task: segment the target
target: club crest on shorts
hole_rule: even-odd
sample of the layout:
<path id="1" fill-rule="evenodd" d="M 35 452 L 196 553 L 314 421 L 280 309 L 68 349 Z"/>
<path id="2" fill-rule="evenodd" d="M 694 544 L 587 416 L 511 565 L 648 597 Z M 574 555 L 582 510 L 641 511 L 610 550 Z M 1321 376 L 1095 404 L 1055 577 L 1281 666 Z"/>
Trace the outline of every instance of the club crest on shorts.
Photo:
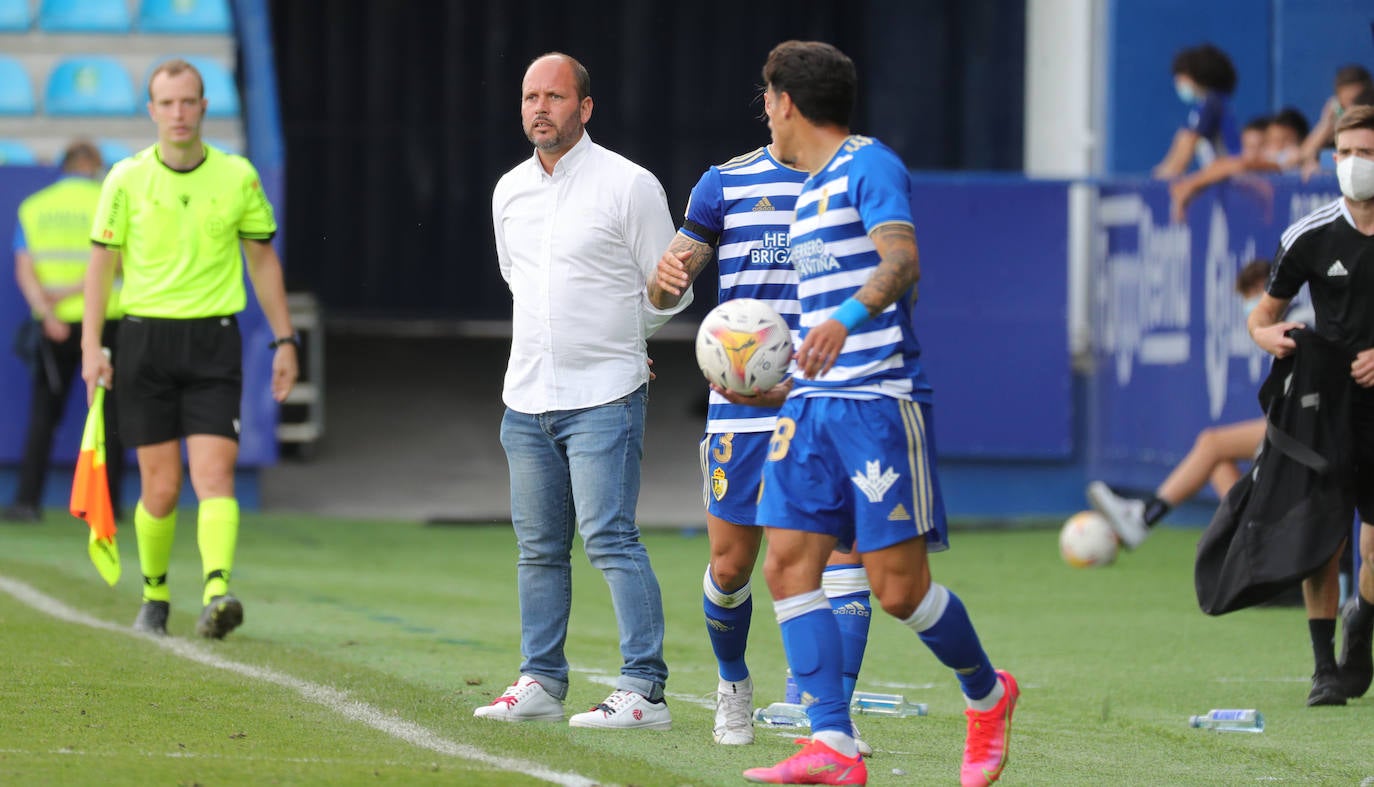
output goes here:
<path id="1" fill-rule="evenodd" d="M 864 494 L 870 503 L 880 503 L 886 492 L 898 479 L 898 474 L 890 467 L 885 470 L 881 470 L 881 461 L 868 461 L 866 465 L 866 472 L 862 473 L 856 471 L 851 479 Z"/>
<path id="2" fill-rule="evenodd" d="M 711 477 L 711 491 L 713 496 L 716 501 L 722 500 L 728 489 L 728 479 L 723 469 L 718 467 L 713 470 Z"/>

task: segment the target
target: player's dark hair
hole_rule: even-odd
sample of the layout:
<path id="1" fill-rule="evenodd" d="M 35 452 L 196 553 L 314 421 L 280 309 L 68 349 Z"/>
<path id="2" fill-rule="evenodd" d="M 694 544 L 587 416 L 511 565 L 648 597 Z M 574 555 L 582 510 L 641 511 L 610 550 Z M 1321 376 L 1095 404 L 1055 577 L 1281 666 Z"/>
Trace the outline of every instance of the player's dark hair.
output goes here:
<path id="1" fill-rule="evenodd" d="M 1285 107 L 1273 116 L 1271 124 L 1287 128 L 1293 131 L 1299 140 L 1306 138 L 1310 129 L 1310 125 L 1302 112 L 1292 107 Z"/>
<path id="2" fill-rule="evenodd" d="M 1257 131 L 1262 132 L 1266 131 L 1271 122 L 1270 116 L 1259 116 L 1251 119 L 1243 125 L 1242 131 Z"/>
<path id="3" fill-rule="evenodd" d="M 103 165 L 103 158 L 98 148 L 90 142 L 85 140 L 74 140 L 65 150 L 60 162 L 62 172 L 72 172 L 81 170 L 96 171 L 100 170 Z"/>
<path id="4" fill-rule="evenodd" d="M 1359 105 L 1369 106 L 1374 105 L 1374 86 L 1370 86 L 1365 88 L 1358 94 L 1354 98 L 1351 103 L 1351 107 Z"/>
<path id="5" fill-rule="evenodd" d="M 1356 84 L 1374 87 L 1374 79 L 1366 68 L 1358 64 L 1347 64 L 1337 70 L 1334 80 L 1334 87 L 1338 89 L 1347 85 Z"/>
<path id="6" fill-rule="evenodd" d="M 763 68 L 762 75 L 766 88 L 778 93 L 787 93 L 803 117 L 815 124 L 849 128 L 857 91 L 857 72 L 851 59 L 834 46 L 824 42 L 791 40 L 780 43 L 772 49 Z"/>
<path id="7" fill-rule="evenodd" d="M 1243 295 L 1256 287 L 1267 283 L 1271 270 L 1271 260 L 1261 258 L 1250 261 L 1241 269 L 1237 275 L 1235 283 L 1236 292 Z"/>
<path id="8" fill-rule="evenodd" d="M 1363 129 L 1374 130 L 1374 106 L 1368 105 L 1353 105 L 1345 111 L 1337 122 L 1335 130 L 1338 136 L 1340 132 L 1352 129 Z"/>
<path id="9" fill-rule="evenodd" d="M 1234 92 L 1238 79 L 1237 74 L 1230 58 L 1220 49 L 1208 42 L 1198 46 L 1184 49 L 1178 52 L 1174 58 L 1171 69 L 1171 74 L 1187 76 L 1204 89 L 1229 95 Z"/>
<path id="10" fill-rule="evenodd" d="M 188 71 L 195 75 L 200 85 L 199 96 L 204 98 L 204 79 L 200 72 L 195 66 L 183 59 L 173 58 L 159 64 L 149 75 L 147 86 L 149 100 L 152 100 L 151 89 L 153 81 L 157 75 L 165 73 L 171 78 Z"/>
<path id="11" fill-rule="evenodd" d="M 547 57 L 556 57 L 561 58 L 571 66 L 574 74 L 578 102 L 590 96 L 590 76 L 588 70 L 575 58 L 567 54 L 556 51 L 551 51 L 534 58 L 528 65 L 532 66 L 534 62 Z"/>

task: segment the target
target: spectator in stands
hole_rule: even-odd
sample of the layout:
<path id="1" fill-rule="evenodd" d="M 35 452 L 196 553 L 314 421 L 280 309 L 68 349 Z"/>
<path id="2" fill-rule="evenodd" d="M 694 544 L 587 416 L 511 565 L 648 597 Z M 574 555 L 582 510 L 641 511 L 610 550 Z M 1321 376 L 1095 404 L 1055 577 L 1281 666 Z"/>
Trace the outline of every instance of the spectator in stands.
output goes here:
<path id="1" fill-rule="evenodd" d="M 1362 93 L 1374 89 L 1374 79 L 1366 68 L 1357 64 L 1348 64 L 1338 69 L 1335 76 L 1332 95 L 1324 103 L 1317 123 L 1303 141 L 1300 153 L 1300 164 L 1304 178 L 1308 177 L 1320 168 L 1320 151 L 1333 145 L 1335 124 L 1347 109 L 1353 105 L 1371 103 L 1360 99 Z"/>
<path id="2" fill-rule="evenodd" d="M 273 335 L 271 395 L 279 403 L 290 393 L 298 374 L 297 346 L 288 309 L 281 265 L 271 241 L 278 224 L 252 163 L 202 143 L 201 125 L 207 105 L 199 71 L 187 61 L 173 58 L 156 67 L 149 78 L 147 110 L 157 129 L 157 143 L 116 164 L 105 178 L 91 231 L 91 260 L 86 274 L 82 353 L 88 401 L 98 380 L 107 380 L 120 396 L 120 428 L 126 442 L 137 447 L 142 494 L 133 514 L 143 583 L 142 603 L 133 628 L 150 634 L 167 635 L 170 595 L 167 579 L 183 477 L 183 437 L 191 482 L 198 499 L 197 538 L 203 569 L 202 610 L 195 629 L 201 637 L 220 639 L 243 622 L 243 604 L 229 592 L 241 518 L 234 483 L 238 450 L 243 351 L 236 314 L 246 308 L 245 268 Z M 96 340 L 104 323 L 110 273 L 122 258 L 125 280 L 121 299 L 126 315 L 120 325 L 120 351 L 110 364 Z"/>
<path id="3" fill-rule="evenodd" d="M 584 129 L 593 112 L 589 73 L 576 59 L 561 53 L 548 53 L 529 64 L 522 83 L 521 120 L 533 153 L 501 178 L 493 191 L 492 208 L 498 264 L 514 298 L 512 347 L 505 379 L 501 440 L 510 468 L 512 520 L 518 547 L 517 576 L 523 661 L 518 679 L 490 704 L 474 710 L 475 717 L 511 722 L 562 721 L 570 669 L 564 650 L 571 604 L 571 547 L 580 532 L 587 557 L 607 582 L 620 633 L 622 665 L 613 691 L 602 703 L 569 719 L 570 727 L 668 729 L 672 719 L 663 694 L 668 672 L 663 656 L 665 621 L 660 588 L 635 521 L 649 376 L 645 340 L 693 299 L 688 295 L 670 310 L 651 309 L 644 292 L 660 255 L 675 235 L 664 191 L 652 173 L 592 141 Z"/>
<path id="4" fill-rule="evenodd" d="M 66 149 L 61 162 L 62 179 L 26 198 L 19 207 L 14 244 L 16 280 L 39 328 L 32 368 L 33 382 L 25 445 L 15 500 L 0 519 L 17 522 L 39 522 L 42 517 L 42 499 L 55 430 L 62 419 L 68 395 L 81 364 L 83 285 L 90 249 L 89 233 L 98 204 L 103 164 L 99 149 L 87 141 L 76 141 Z M 112 503 L 116 512 L 120 511 L 120 482 L 124 468 L 124 452 L 117 425 L 115 395 L 105 397 L 107 465 Z M 101 344 L 113 349 L 116 341 L 116 323 L 111 322 L 102 331 Z M 118 296 L 111 297 L 105 314 L 113 318 L 120 316 Z"/>
<path id="5" fill-rule="evenodd" d="M 1253 459 L 1265 434 L 1265 419 L 1260 417 L 1240 422 L 1207 428 L 1199 433 L 1193 447 L 1149 498 L 1132 498 L 1118 495 L 1101 481 L 1092 481 L 1087 488 L 1087 499 L 1111 524 L 1124 546 L 1133 550 L 1144 541 L 1150 529 L 1160 522 L 1172 509 L 1197 494 L 1209 481 L 1218 497 L 1223 497 L 1242 475 L 1237 462 Z M 1259 302 L 1270 274 L 1270 261 L 1260 259 L 1248 263 L 1237 275 L 1236 289 L 1244 301 L 1244 309 L 1247 316 Z M 1289 320 L 1312 322 L 1309 314 L 1290 313 Z"/>
<path id="6" fill-rule="evenodd" d="M 1300 163 L 1300 146 L 1308 131 L 1308 123 L 1300 111 L 1290 107 L 1265 120 L 1251 120 L 1242 132 L 1241 154 L 1217 159 L 1197 172 L 1174 181 L 1170 184 L 1171 216 L 1174 221 L 1183 222 L 1187 206 L 1204 188 L 1246 172 L 1258 172 L 1273 173 L 1291 170 Z M 1256 128 L 1260 128 L 1259 145 L 1255 148 Z"/>
<path id="7" fill-rule="evenodd" d="M 1154 178 L 1171 179 L 1184 173 L 1194 158 L 1202 167 L 1219 157 L 1240 152 L 1240 139 L 1230 100 L 1237 83 L 1237 74 L 1229 57 L 1221 50 L 1209 43 L 1179 51 L 1172 62 L 1172 72 L 1178 97 L 1188 108 L 1185 124 L 1177 131 L 1165 157 L 1153 170 Z"/>

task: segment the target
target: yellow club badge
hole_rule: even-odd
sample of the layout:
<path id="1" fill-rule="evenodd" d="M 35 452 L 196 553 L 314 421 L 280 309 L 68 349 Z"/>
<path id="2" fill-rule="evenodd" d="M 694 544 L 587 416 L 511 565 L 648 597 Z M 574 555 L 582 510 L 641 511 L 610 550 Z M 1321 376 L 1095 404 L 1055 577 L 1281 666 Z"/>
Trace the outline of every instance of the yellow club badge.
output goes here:
<path id="1" fill-rule="evenodd" d="M 716 501 L 722 500 L 727 491 L 729 483 L 723 468 L 718 467 L 712 472 L 711 481 L 711 491 L 713 496 Z"/>

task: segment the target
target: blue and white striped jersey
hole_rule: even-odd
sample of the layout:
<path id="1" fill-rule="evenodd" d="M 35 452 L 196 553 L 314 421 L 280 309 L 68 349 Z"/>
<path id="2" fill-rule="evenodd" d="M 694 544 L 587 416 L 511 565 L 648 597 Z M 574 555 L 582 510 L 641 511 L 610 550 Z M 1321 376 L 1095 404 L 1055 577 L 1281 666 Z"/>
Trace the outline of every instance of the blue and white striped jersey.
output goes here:
<path id="1" fill-rule="evenodd" d="M 797 277 L 789 261 L 788 233 L 796 199 L 807 173 L 782 165 L 763 147 L 707 170 L 692 191 L 681 233 L 709 245 L 718 237 L 719 302 L 740 298 L 753 298 L 767 302 L 789 323 L 796 343 L 799 308 L 796 295 Z M 728 403 L 724 396 L 711 392 L 706 432 L 712 434 L 773 431 L 777 410 Z"/>
<path id="2" fill-rule="evenodd" d="M 871 137 L 850 135 L 830 161 L 804 183 L 791 229 L 790 260 L 799 278 L 800 334 L 803 339 L 810 329 L 830 318 L 832 312 L 866 283 L 881 261 L 868 233 L 879 225 L 898 222 L 914 226 L 911 207 L 911 180 L 905 165 L 891 149 Z M 833 368 L 816 380 L 797 376 L 791 396 L 833 396 L 849 398 L 874 398 L 882 396 L 930 403 L 931 389 L 920 363 L 920 348 L 912 326 L 913 290 L 851 332 Z"/>

